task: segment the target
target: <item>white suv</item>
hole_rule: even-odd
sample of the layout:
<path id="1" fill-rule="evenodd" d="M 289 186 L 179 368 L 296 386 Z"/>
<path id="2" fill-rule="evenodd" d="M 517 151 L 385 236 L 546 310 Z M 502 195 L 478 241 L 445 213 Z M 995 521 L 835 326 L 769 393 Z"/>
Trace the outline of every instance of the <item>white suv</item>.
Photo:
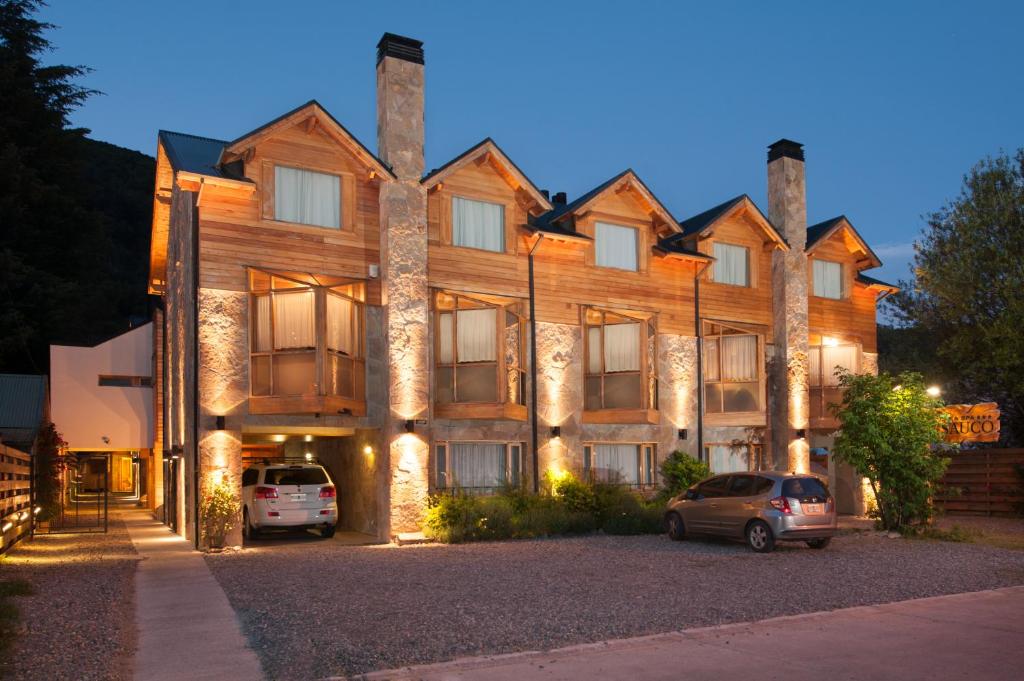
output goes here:
<path id="1" fill-rule="evenodd" d="M 336 488 L 326 470 L 318 464 L 263 463 L 254 465 L 245 470 L 242 476 L 243 532 L 246 539 L 251 539 L 264 529 L 296 529 L 319 528 L 323 537 L 328 538 L 334 535 L 338 519 Z"/>

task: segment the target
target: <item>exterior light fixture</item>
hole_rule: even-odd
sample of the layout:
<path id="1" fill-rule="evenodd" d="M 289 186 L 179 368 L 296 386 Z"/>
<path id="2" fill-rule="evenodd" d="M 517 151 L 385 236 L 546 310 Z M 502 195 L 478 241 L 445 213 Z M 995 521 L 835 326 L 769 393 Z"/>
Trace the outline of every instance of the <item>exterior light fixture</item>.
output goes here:
<path id="1" fill-rule="evenodd" d="M 367 456 L 368 456 L 372 455 L 373 451 L 372 447 L 370 445 L 366 445 L 363 449 L 363 454 Z"/>
<path id="2" fill-rule="evenodd" d="M 802 428 L 796 430 L 796 437 L 801 440 L 806 438 L 806 430 Z"/>
<path id="3" fill-rule="evenodd" d="M 552 438 L 560 438 L 560 427 L 561 426 L 557 425 L 550 428 L 550 433 Z"/>
<path id="4" fill-rule="evenodd" d="M 926 391 L 928 395 L 934 398 L 938 398 L 941 395 L 942 391 L 940 387 L 936 385 L 932 385 L 927 388 Z"/>
<path id="5" fill-rule="evenodd" d="M 406 419 L 404 425 L 404 429 L 406 433 L 413 433 L 415 429 L 415 423 L 413 419 Z"/>
<path id="6" fill-rule="evenodd" d="M 823 345 L 830 347 L 834 347 L 838 346 L 838 340 L 835 338 L 827 336 L 823 338 Z"/>
<path id="7" fill-rule="evenodd" d="M 677 432 L 678 439 L 683 441 L 687 440 L 688 436 L 688 430 L 685 428 L 680 428 Z"/>
<path id="8" fill-rule="evenodd" d="M 33 513 L 34 515 L 40 513 L 42 509 L 40 509 L 42 508 L 38 506 L 34 508 Z"/>
<path id="9" fill-rule="evenodd" d="M 308 434 L 304 436 L 304 441 L 307 442 L 312 442 L 313 440 L 313 436 L 309 434 Z"/>
<path id="10" fill-rule="evenodd" d="M 225 415 L 216 415 L 216 430 L 221 431 L 226 430 L 226 419 Z"/>
<path id="11" fill-rule="evenodd" d="M 313 459 L 313 454 L 310 452 L 305 452 L 304 457 L 307 462 L 311 462 Z"/>
<path id="12" fill-rule="evenodd" d="M 0 531 L 5 532 L 9 530 L 13 527 L 13 523 L 12 522 L 9 522 L 5 523 Z"/>

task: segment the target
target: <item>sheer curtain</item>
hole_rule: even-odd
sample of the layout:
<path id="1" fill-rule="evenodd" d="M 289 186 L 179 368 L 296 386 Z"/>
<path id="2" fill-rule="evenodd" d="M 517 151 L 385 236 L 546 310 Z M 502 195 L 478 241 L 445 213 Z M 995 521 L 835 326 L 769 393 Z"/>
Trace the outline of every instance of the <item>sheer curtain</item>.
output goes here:
<path id="1" fill-rule="evenodd" d="M 311 348 L 316 346 L 314 318 L 314 291 L 308 290 L 294 293 L 276 293 L 273 297 L 274 322 L 274 348 L 280 350 L 284 349 Z"/>
<path id="2" fill-rule="evenodd" d="M 328 349 L 345 353 L 350 356 L 355 356 L 357 346 L 356 342 L 357 334 L 353 324 L 353 301 L 328 293 L 326 297 L 326 341 Z"/>
<path id="3" fill-rule="evenodd" d="M 457 324 L 457 356 L 459 362 L 495 361 L 497 351 L 496 320 L 496 309 L 492 308 L 485 309 L 459 310 Z"/>
<path id="4" fill-rule="evenodd" d="M 620 482 L 632 484 L 638 484 L 640 479 L 639 474 L 639 445 L 631 444 L 599 444 L 594 446 L 593 454 L 594 458 L 593 466 L 599 478 L 613 482 Z"/>
<path id="5" fill-rule="evenodd" d="M 453 354 L 453 313 L 443 313 L 439 315 L 439 356 L 438 361 L 442 364 L 452 364 L 454 359 Z"/>
<path id="6" fill-rule="evenodd" d="M 838 380 L 835 376 L 836 367 L 841 367 L 852 373 L 856 373 L 857 347 L 850 345 L 843 346 L 822 346 L 822 355 L 823 385 L 832 386 L 838 385 Z"/>
<path id="7" fill-rule="evenodd" d="M 640 371 L 640 323 L 625 323 L 623 324 L 610 324 L 604 326 L 604 348 L 605 372 Z"/>
<path id="8" fill-rule="evenodd" d="M 757 341 L 756 336 L 748 335 L 722 337 L 722 380 L 731 381 L 754 381 L 758 379 L 757 364 Z"/>
<path id="9" fill-rule="evenodd" d="M 704 340 L 704 363 L 703 370 L 705 380 L 712 381 L 716 381 L 720 380 L 719 362 L 719 340 L 715 338 Z"/>
<path id="10" fill-rule="evenodd" d="M 842 299 L 842 267 L 840 263 L 814 259 L 813 264 L 813 287 L 815 296 L 836 299 Z"/>
<path id="11" fill-rule="evenodd" d="M 709 463 L 712 473 L 719 474 L 734 472 L 744 472 L 749 470 L 749 461 L 748 449 L 744 447 L 734 448 L 728 445 L 712 445 L 708 447 L 709 453 Z"/>
<path id="12" fill-rule="evenodd" d="M 290 222 L 340 229 L 340 180 L 338 176 L 275 165 L 275 219 Z"/>
<path id="13" fill-rule="evenodd" d="M 748 261 L 748 248 L 724 243 L 715 242 L 713 246 L 715 261 L 713 267 L 714 282 L 743 286 L 749 286 Z"/>
<path id="14" fill-rule="evenodd" d="M 504 205 L 453 197 L 452 203 L 453 245 L 463 246 L 504 253 Z"/>
<path id="15" fill-rule="evenodd" d="M 505 445 L 500 443 L 450 443 L 448 450 L 448 475 L 447 486 L 454 487 L 474 488 L 481 487 L 500 487 L 506 482 Z"/>
<path id="16" fill-rule="evenodd" d="M 268 352 L 272 350 L 271 298 L 271 294 L 259 296 L 255 298 L 255 315 L 256 319 L 255 328 L 255 337 L 254 350 L 257 352 Z"/>
<path id="17" fill-rule="evenodd" d="M 637 230 L 632 228 L 598 222 L 596 226 L 595 237 L 595 261 L 598 266 L 622 269 L 634 271 L 638 270 L 637 245 Z"/>

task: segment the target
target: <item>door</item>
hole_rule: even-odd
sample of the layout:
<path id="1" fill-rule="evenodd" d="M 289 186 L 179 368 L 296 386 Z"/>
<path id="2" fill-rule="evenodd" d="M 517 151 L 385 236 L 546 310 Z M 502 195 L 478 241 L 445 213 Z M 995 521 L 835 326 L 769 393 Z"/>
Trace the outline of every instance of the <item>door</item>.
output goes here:
<path id="1" fill-rule="evenodd" d="M 697 497 L 687 502 L 684 509 L 684 523 L 688 529 L 698 533 L 717 534 L 722 530 L 718 514 L 722 500 L 727 491 L 729 476 L 718 476 L 701 483 L 696 489 Z"/>
<path id="2" fill-rule="evenodd" d="M 753 502 L 757 494 L 759 478 L 753 475 L 735 475 L 731 477 L 728 489 L 728 496 L 723 499 L 720 505 L 720 517 L 722 532 L 733 537 L 742 537 L 746 524 L 754 515 Z"/>

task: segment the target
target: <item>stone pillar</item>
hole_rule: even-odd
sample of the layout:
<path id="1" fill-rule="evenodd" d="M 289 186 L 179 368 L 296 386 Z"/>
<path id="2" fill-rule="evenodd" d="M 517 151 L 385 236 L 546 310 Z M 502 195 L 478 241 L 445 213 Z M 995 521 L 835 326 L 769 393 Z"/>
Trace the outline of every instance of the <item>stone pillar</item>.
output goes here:
<path id="1" fill-rule="evenodd" d="M 424 168 L 424 74 L 422 42 L 386 33 L 378 43 L 377 79 L 378 150 L 383 161 L 391 167 L 397 179 L 380 183 L 382 303 L 386 312 L 385 355 L 388 361 L 388 413 L 382 430 L 387 449 L 388 500 L 381 512 L 386 537 L 420 530 L 428 494 L 429 429 L 417 425 L 412 433 L 406 432 L 405 421 L 427 418 L 429 411 L 429 319 L 427 271 L 426 194 L 420 182 Z"/>
<path id="2" fill-rule="evenodd" d="M 809 425 L 808 313 L 806 237 L 807 224 L 804 156 L 802 144 L 783 139 L 769 146 L 768 159 L 768 197 L 769 219 L 785 238 L 789 246 L 789 251 L 774 250 L 772 258 L 774 353 L 771 408 L 769 423 L 772 434 L 772 459 L 775 469 L 802 472 L 809 471 L 809 449 L 806 432 Z M 801 429 L 805 437 L 797 437 Z"/>

